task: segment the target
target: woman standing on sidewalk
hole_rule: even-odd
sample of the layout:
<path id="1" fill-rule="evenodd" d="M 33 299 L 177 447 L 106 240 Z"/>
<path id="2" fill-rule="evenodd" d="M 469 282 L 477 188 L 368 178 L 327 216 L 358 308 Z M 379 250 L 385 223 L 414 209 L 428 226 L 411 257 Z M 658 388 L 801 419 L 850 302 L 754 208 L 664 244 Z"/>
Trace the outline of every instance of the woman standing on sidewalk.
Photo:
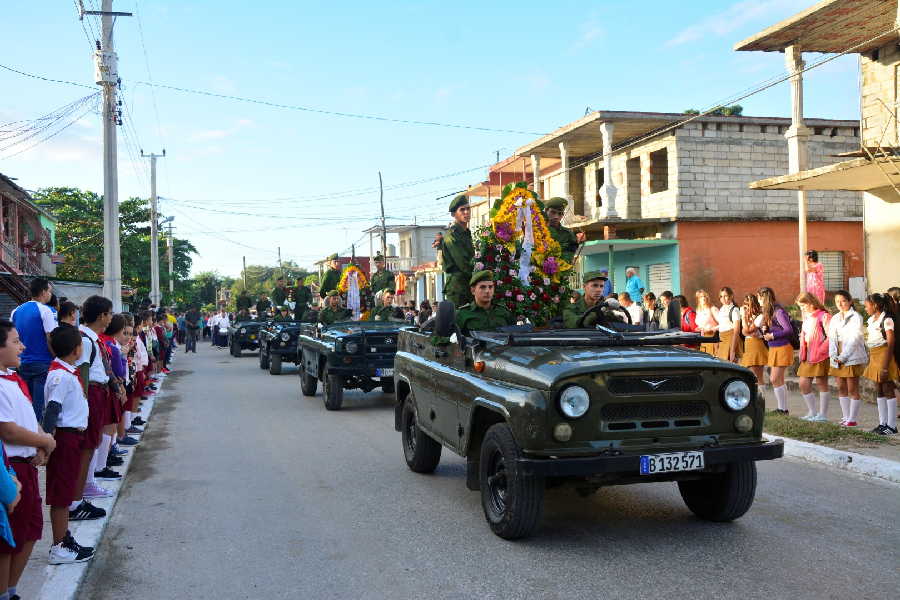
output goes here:
<path id="1" fill-rule="evenodd" d="M 806 279 L 807 291 L 822 303 L 825 301 L 824 273 L 824 265 L 818 261 L 818 252 L 815 250 L 809 250 L 806 254 Z"/>
<path id="2" fill-rule="evenodd" d="M 801 309 L 803 316 L 803 322 L 800 338 L 800 365 L 797 373 L 801 392 L 809 412 L 802 419 L 810 421 L 827 422 L 827 410 L 830 394 L 828 382 L 829 360 L 829 346 L 827 331 L 830 315 L 817 297 L 805 291 L 799 295 L 795 301 Z M 819 394 L 817 412 L 816 405 L 816 394 L 811 390 L 814 381 Z"/>
<path id="3" fill-rule="evenodd" d="M 703 336 L 713 336 L 718 329 L 719 325 L 709 294 L 706 290 L 700 289 L 695 294 L 697 303 L 696 316 L 696 324 Z M 717 343 L 702 343 L 700 350 L 714 356 L 717 354 Z"/>
<path id="4" fill-rule="evenodd" d="M 867 324 L 867 344 L 870 354 L 870 360 L 863 376 L 875 382 L 877 390 L 877 405 L 879 425 L 870 431 L 883 435 L 896 435 L 898 431 L 896 426 L 897 406 L 896 390 L 893 381 L 900 378 L 894 352 L 896 343 L 895 326 L 895 308 L 890 296 L 875 293 L 865 299 L 864 306 L 869 318 Z"/>
<path id="5" fill-rule="evenodd" d="M 744 352 L 740 364 L 750 369 L 754 374 L 757 380 L 759 395 L 764 404 L 764 398 L 762 392 L 762 384 L 764 380 L 764 370 L 768 362 L 768 349 L 762 338 L 760 327 L 762 323 L 762 314 L 760 305 L 755 295 L 749 294 L 744 297 L 741 313 L 741 327 L 745 340 Z"/>
<path id="6" fill-rule="evenodd" d="M 720 306 L 717 317 L 720 340 L 717 351 L 717 358 L 736 363 L 741 355 L 741 330 L 742 324 L 741 311 L 734 303 L 734 291 L 729 287 L 722 287 L 719 294 Z"/>
<path id="7" fill-rule="evenodd" d="M 859 378 L 862 374 L 868 361 L 868 355 L 863 335 L 863 322 L 861 316 L 853 308 L 851 295 L 845 290 L 835 293 L 835 301 L 838 311 L 831 319 L 828 327 L 829 353 L 831 364 L 829 374 L 838 379 L 839 397 L 843 417 L 840 425 L 848 427 L 856 427 L 860 405 Z"/>
<path id="8" fill-rule="evenodd" d="M 790 339 L 793 334 L 793 329 L 789 316 L 785 310 L 777 301 L 773 290 L 768 287 L 761 287 L 757 292 L 757 298 L 761 306 L 762 316 L 760 329 L 763 334 L 763 338 L 768 344 L 768 355 L 769 377 L 777 403 L 776 413 L 788 414 L 787 401 L 787 389 L 785 385 L 785 370 L 793 364 L 794 358 L 793 348 Z"/>

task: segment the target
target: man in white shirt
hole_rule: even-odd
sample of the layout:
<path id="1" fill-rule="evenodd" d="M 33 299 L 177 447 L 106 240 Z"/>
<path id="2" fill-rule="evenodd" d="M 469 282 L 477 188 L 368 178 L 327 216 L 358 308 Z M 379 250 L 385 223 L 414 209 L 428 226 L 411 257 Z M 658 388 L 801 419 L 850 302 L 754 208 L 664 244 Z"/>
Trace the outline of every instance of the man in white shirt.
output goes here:
<path id="1" fill-rule="evenodd" d="M 643 311 L 639 305 L 633 301 L 629 293 L 627 292 L 621 292 L 618 296 L 620 305 L 628 312 L 631 318 L 631 324 L 642 324 Z"/>

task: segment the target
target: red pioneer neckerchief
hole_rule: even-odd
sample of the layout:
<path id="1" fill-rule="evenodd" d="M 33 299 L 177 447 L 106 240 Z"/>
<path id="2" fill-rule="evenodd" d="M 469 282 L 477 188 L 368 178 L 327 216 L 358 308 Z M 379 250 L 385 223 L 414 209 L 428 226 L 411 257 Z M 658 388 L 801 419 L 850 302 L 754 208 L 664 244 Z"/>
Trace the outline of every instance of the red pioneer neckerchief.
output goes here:
<path id="1" fill-rule="evenodd" d="M 18 373 L 13 372 L 12 374 L 0 374 L 0 378 L 5 379 L 16 382 L 23 393 L 30 402 L 33 402 L 27 385 Z"/>
<path id="2" fill-rule="evenodd" d="M 57 361 L 53 361 L 48 369 L 48 373 L 55 370 L 63 370 L 72 375 L 77 376 L 77 372 L 69 369 L 69 368 Z"/>

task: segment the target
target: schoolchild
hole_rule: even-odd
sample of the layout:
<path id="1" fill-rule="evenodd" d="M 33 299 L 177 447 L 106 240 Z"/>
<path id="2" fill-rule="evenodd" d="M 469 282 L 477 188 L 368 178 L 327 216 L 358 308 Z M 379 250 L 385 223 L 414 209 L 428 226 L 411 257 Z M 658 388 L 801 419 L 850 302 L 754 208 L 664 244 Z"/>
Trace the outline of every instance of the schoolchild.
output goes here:
<path id="1" fill-rule="evenodd" d="M 75 366 L 82 354 L 82 338 L 77 328 L 61 325 L 50 334 L 50 346 L 56 357 L 51 364 L 45 388 L 47 403 L 44 419 L 44 426 L 56 439 L 56 448 L 49 458 L 46 471 L 46 504 L 50 506 L 50 514 L 52 533 L 52 543 L 49 553 L 49 564 L 63 564 L 86 561 L 93 557 L 93 548 L 79 545 L 69 532 L 70 505 L 79 499 L 78 489 L 85 432 L 88 425 L 89 406 Z"/>
<path id="2" fill-rule="evenodd" d="M 802 329 L 800 335 L 800 365 L 797 372 L 801 392 L 808 410 L 803 420 L 827 422 L 827 410 L 830 399 L 830 389 L 828 383 L 829 359 L 829 348 L 827 330 L 831 315 L 827 311 L 818 297 L 808 292 L 799 294 L 795 302 L 800 308 L 803 315 Z M 814 381 L 818 391 L 818 401 L 812 389 Z"/>
<path id="3" fill-rule="evenodd" d="M 57 316 L 58 324 L 63 325 L 76 326 L 77 308 L 75 304 L 69 301 L 65 301 L 60 304 L 60 307 Z"/>
<path id="4" fill-rule="evenodd" d="M 757 380 L 759 394 L 764 406 L 763 388 L 765 367 L 768 363 L 768 349 L 763 338 L 763 334 L 760 328 L 762 321 L 762 311 L 756 295 L 749 294 L 744 297 L 741 309 L 741 327 L 745 340 L 744 351 L 740 364 L 750 369 L 754 374 Z"/>
<path id="5" fill-rule="evenodd" d="M 718 358 L 736 363 L 742 354 L 741 321 L 740 309 L 734 303 L 734 291 L 728 286 L 721 288 L 719 293 L 720 307 L 717 314 L 718 329 L 720 338 L 716 354 Z"/>
<path id="6" fill-rule="evenodd" d="M 776 413 L 789 414 L 787 402 L 788 391 L 785 382 L 785 370 L 792 365 L 794 360 L 793 348 L 790 341 L 793 334 L 793 328 L 787 311 L 778 303 L 773 290 L 768 287 L 761 287 L 757 292 L 757 298 L 760 304 L 762 313 L 758 319 L 760 323 L 759 327 L 763 334 L 763 338 L 768 344 L 768 355 L 769 379 L 777 404 Z"/>
<path id="7" fill-rule="evenodd" d="M 863 321 L 861 316 L 853 307 L 852 297 L 849 292 L 842 290 L 835 293 L 834 298 L 838 311 L 831 318 L 828 329 L 830 365 L 829 375 L 837 378 L 839 391 L 839 400 L 842 411 L 841 425 L 847 427 L 856 427 L 861 403 L 859 388 L 859 378 L 863 373 L 868 360 L 868 354 L 863 333 Z"/>
<path id="8" fill-rule="evenodd" d="M 43 518 L 37 467 L 43 465 L 56 446 L 54 438 L 42 430 L 35 415 L 27 385 L 21 377 L 12 370 L 20 365 L 20 357 L 25 348 L 13 323 L 5 319 L 0 321 L 0 437 L 5 447 L 5 453 L 12 471 L 21 486 L 21 499 L 9 518 L 14 544 L 0 541 L 0 599 L 11 590 L 15 595 L 15 588 L 31 554 L 34 544 L 42 536 Z"/>
<path id="9" fill-rule="evenodd" d="M 877 388 L 877 404 L 879 424 L 871 432 L 883 435 L 897 435 L 897 392 L 894 383 L 900 376 L 895 356 L 895 346 L 897 342 L 895 331 L 896 312 L 892 298 L 885 294 L 872 294 L 865 299 L 864 306 L 869 318 L 867 322 L 867 344 L 870 354 L 870 360 L 863 376 L 875 383 Z"/>
<path id="10" fill-rule="evenodd" d="M 696 324 L 702 334 L 706 337 L 713 336 L 719 327 L 717 316 L 717 312 L 711 301 L 709 293 L 706 290 L 702 289 L 695 292 L 696 303 Z M 714 356 L 717 355 L 718 344 L 714 343 L 702 343 L 700 349 L 704 352 Z"/>

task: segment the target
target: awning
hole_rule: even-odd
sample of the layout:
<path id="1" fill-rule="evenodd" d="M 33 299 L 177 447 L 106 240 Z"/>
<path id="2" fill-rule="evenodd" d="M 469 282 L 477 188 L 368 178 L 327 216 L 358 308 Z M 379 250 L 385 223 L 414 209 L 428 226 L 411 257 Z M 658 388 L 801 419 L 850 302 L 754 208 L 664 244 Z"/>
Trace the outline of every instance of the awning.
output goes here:
<path id="1" fill-rule="evenodd" d="M 865 158 L 859 158 L 797 173 L 779 176 L 751 182 L 748 186 L 753 189 L 829 190 L 865 191 L 876 195 L 888 202 L 900 202 L 900 198 L 893 186 L 900 186 L 900 159 L 895 160 L 880 158 L 875 161 Z"/>
<path id="2" fill-rule="evenodd" d="M 669 239 L 612 239 L 608 240 L 594 240 L 585 242 L 581 254 L 582 256 L 607 253 L 611 245 L 614 252 L 636 250 L 654 247 L 677 245 L 679 240 Z"/>

